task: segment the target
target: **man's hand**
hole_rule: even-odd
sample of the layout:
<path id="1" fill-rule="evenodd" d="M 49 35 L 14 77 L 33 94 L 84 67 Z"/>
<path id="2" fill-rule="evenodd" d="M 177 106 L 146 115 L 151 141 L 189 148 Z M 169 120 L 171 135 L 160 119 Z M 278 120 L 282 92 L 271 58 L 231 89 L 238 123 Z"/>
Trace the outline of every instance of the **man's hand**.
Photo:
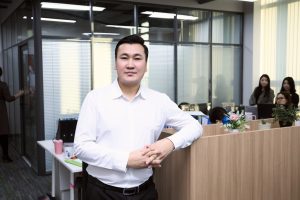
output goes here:
<path id="1" fill-rule="evenodd" d="M 174 145 L 171 140 L 167 139 L 169 138 L 165 138 L 163 139 L 158 141 L 146 147 L 151 150 L 145 156 L 149 158 L 146 161 L 146 165 L 150 165 L 153 167 L 161 167 L 161 164 L 164 159 L 175 149 Z"/>
<path id="2" fill-rule="evenodd" d="M 145 147 L 142 149 L 136 150 L 132 152 L 129 154 L 129 158 L 127 163 L 127 167 L 134 168 L 145 168 L 149 167 L 149 164 L 147 164 L 147 160 L 151 157 L 155 158 L 156 156 L 154 151 L 151 151 L 151 149 L 147 147 Z"/>

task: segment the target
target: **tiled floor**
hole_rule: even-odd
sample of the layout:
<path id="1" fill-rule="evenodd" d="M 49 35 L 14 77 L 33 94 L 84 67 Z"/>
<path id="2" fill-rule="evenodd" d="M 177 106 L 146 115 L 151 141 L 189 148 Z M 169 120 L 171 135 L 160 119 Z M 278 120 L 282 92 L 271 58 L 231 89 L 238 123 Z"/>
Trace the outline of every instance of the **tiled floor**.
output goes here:
<path id="1" fill-rule="evenodd" d="M 10 146 L 9 150 L 11 158 L 14 160 L 10 163 L 4 163 L 2 160 L 2 152 L 0 149 L 0 200 L 38 200 L 42 196 L 51 191 L 51 176 L 38 176 L 34 170 L 28 166 L 24 160 L 17 154 L 11 146 Z"/>

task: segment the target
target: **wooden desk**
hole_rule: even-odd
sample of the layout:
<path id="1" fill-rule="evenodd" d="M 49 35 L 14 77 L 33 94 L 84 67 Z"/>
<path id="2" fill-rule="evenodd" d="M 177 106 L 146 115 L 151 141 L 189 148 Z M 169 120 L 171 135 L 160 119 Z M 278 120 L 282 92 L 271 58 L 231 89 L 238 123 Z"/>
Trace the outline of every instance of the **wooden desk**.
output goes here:
<path id="1" fill-rule="evenodd" d="M 300 126 L 293 126 L 282 128 L 274 128 L 266 130 L 260 130 L 250 131 L 238 134 L 226 134 L 207 136 L 201 138 L 196 141 L 188 148 L 173 152 L 163 163 L 161 168 L 155 169 L 154 177 L 159 195 L 159 199 L 168 200 L 230 200 L 300 200 L 300 158 L 299 154 L 300 150 Z"/>
<path id="2" fill-rule="evenodd" d="M 74 180 L 75 180 L 76 173 L 82 172 L 82 168 L 65 162 L 64 160 L 65 160 L 64 154 L 55 154 L 54 149 L 54 145 L 52 140 L 45 140 L 43 141 L 37 141 L 40 146 L 51 154 L 53 159 L 52 166 L 52 197 L 60 197 L 60 199 L 67 199 L 74 200 L 76 197 L 74 189 L 75 184 Z"/>

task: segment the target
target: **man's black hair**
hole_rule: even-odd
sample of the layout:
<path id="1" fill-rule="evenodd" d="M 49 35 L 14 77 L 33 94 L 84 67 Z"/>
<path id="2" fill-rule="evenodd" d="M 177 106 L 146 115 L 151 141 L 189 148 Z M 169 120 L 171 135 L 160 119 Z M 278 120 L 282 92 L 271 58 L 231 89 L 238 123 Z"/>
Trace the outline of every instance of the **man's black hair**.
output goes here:
<path id="1" fill-rule="evenodd" d="M 115 50 L 115 59 L 117 58 L 117 54 L 119 46 L 123 44 L 139 44 L 143 46 L 145 55 L 146 57 L 146 62 L 148 58 L 148 50 L 147 46 L 144 43 L 144 39 L 138 35 L 134 34 L 135 35 L 130 35 L 123 38 L 117 43 Z"/>

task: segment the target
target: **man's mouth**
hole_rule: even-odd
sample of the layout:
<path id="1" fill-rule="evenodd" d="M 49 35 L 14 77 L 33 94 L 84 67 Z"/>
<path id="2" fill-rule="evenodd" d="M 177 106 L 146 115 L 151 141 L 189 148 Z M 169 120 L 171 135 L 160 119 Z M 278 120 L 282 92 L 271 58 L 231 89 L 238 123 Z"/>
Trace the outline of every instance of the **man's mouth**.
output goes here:
<path id="1" fill-rule="evenodd" d="M 136 72 L 126 72 L 125 74 L 128 76 L 132 76 L 136 74 Z"/>

